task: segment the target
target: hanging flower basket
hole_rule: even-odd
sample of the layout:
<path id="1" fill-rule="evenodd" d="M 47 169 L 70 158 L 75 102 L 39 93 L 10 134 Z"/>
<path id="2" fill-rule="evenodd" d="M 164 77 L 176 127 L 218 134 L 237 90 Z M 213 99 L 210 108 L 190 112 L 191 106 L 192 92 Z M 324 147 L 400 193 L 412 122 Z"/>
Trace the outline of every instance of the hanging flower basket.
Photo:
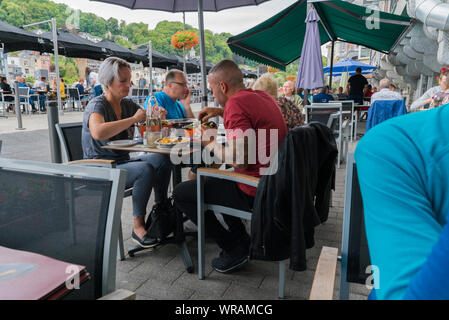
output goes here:
<path id="1" fill-rule="evenodd" d="M 286 78 L 286 80 L 295 81 L 296 81 L 296 75 L 287 75 Z"/>
<path id="2" fill-rule="evenodd" d="M 172 37 L 171 41 L 171 45 L 176 49 L 181 50 L 185 48 L 186 49 L 190 49 L 195 46 L 199 44 L 199 38 L 196 34 L 192 32 L 182 31 L 177 31 Z"/>
<path id="3" fill-rule="evenodd" d="M 272 73 L 276 73 L 279 72 L 279 69 L 274 67 L 270 67 L 272 66 L 268 67 L 268 72 Z"/>

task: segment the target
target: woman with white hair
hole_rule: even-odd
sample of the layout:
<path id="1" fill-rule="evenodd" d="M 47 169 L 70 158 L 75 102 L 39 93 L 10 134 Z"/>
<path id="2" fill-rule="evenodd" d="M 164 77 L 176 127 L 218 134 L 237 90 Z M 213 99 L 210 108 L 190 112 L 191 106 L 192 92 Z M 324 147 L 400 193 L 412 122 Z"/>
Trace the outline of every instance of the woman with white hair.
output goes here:
<path id="1" fill-rule="evenodd" d="M 276 79 L 269 73 L 265 73 L 254 83 L 253 88 L 255 90 L 261 90 L 266 92 L 271 95 L 281 110 L 282 114 L 288 130 L 292 129 L 303 124 L 304 123 L 304 119 L 300 110 L 299 107 L 294 104 L 291 99 L 289 99 L 284 96 L 278 98 L 278 87 Z"/>
<path id="2" fill-rule="evenodd" d="M 98 80 L 102 86 L 105 93 L 91 100 L 88 104 L 83 116 L 82 141 L 84 159 L 104 159 L 115 160 L 118 169 L 127 170 L 126 188 L 134 187 L 132 196 L 133 206 L 134 225 L 132 235 L 132 240 L 141 246 L 147 248 L 152 247 L 158 244 L 158 240 L 150 237 L 145 228 L 146 207 L 154 186 L 155 192 L 155 200 L 157 204 L 167 204 L 167 191 L 172 167 L 167 155 L 153 154 L 145 155 L 138 158 L 130 158 L 128 151 L 110 150 L 101 148 L 112 140 L 129 139 L 133 136 L 135 122 L 146 122 L 146 111 L 127 97 L 131 83 L 131 69 L 129 64 L 124 60 L 114 57 L 109 57 L 100 66 Z"/>

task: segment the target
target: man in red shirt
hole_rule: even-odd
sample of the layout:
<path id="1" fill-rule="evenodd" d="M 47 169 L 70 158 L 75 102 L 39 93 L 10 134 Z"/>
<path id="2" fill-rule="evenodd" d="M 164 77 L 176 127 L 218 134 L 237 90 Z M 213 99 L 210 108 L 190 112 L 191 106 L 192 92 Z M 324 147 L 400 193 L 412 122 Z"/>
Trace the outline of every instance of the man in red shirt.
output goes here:
<path id="1" fill-rule="evenodd" d="M 232 60 L 223 60 L 210 71 L 208 79 L 216 101 L 225 108 L 205 108 L 199 114 L 199 119 L 206 122 L 210 117 L 222 116 L 227 138 L 227 143 L 224 147 L 216 142 L 214 136 L 210 136 L 208 131 L 203 137 L 202 144 L 206 150 L 212 151 L 221 163 L 226 163 L 234 167 L 235 172 L 244 174 L 259 178 L 263 173 L 264 169 L 270 165 L 270 155 L 275 154 L 278 146 L 287 134 L 287 128 L 281 112 L 273 98 L 265 92 L 244 88 L 242 72 Z M 205 222 L 206 236 L 214 239 L 222 251 L 219 257 L 212 260 L 212 267 L 219 272 L 230 272 L 245 265 L 248 261 L 250 238 L 241 219 L 227 215 L 223 216 L 227 229 L 219 222 L 213 212 L 207 211 L 205 215 Z M 245 211 L 252 211 L 256 188 L 221 179 L 207 178 L 204 183 L 204 195 L 206 203 L 231 207 Z M 175 206 L 190 218 L 193 222 L 197 222 L 197 180 L 192 180 L 178 184 L 174 191 Z"/>

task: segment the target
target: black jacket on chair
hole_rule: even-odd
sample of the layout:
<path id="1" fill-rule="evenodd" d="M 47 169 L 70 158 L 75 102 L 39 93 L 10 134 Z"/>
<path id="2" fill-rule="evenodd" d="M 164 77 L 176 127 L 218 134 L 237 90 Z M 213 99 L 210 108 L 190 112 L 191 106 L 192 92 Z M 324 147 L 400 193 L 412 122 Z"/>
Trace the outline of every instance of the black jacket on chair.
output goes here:
<path id="1" fill-rule="evenodd" d="M 278 149 L 277 170 L 271 175 L 263 175 L 260 180 L 255 199 L 251 227 L 251 240 L 250 257 L 254 259 L 276 261 L 284 260 L 290 257 L 290 269 L 298 271 L 306 270 L 306 263 L 305 250 L 314 246 L 314 227 L 327 220 L 328 216 L 331 190 L 334 186 L 335 174 L 335 165 L 338 152 L 334 136 L 328 127 L 315 121 L 307 125 L 298 127 L 290 131 L 284 139 Z"/>

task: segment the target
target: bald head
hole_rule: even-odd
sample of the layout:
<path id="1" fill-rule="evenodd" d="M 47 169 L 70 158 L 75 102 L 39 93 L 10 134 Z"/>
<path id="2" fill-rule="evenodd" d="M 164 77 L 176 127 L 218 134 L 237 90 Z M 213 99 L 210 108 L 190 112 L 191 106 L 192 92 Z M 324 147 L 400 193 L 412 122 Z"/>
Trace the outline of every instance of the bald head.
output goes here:
<path id="1" fill-rule="evenodd" d="M 391 83 L 389 79 L 385 78 L 381 80 L 380 79 L 379 85 L 379 89 L 389 88 L 389 87 Z"/>
<path id="2" fill-rule="evenodd" d="M 235 89 L 240 88 L 244 86 L 243 81 L 243 74 L 239 68 L 236 63 L 231 60 L 222 60 L 210 70 L 209 75 L 215 82 L 223 82 L 227 84 L 230 88 Z"/>

